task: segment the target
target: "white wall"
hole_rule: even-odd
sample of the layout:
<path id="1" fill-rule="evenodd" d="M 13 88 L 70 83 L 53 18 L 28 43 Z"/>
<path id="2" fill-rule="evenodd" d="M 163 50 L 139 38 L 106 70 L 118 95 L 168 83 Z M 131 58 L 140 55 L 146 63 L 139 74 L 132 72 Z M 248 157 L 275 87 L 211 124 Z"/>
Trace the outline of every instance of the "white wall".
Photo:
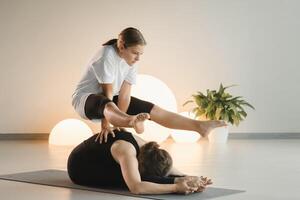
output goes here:
<path id="1" fill-rule="evenodd" d="M 181 106 L 194 91 L 218 87 L 221 81 L 226 85 L 240 84 L 229 91 L 236 95 L 241 95 L 256 107 L 256 111 L 248 110 L 249 117 L 237 128 L 231 128 L 232 132 L 300 132 L 299 116 L 300 112 L 299 100 L 300 94 L 298 83 L 300 76 L 299 64 L 300 30 L 299 11 L 300 1 L 284 0 L 263 0 L 191 1 L 157 0 L 153 1 L 141 0 L 114 1 L 84 0 L 0 0 L 0 86 L 1 96 L 0 133 L 47 133 L 59 121 L 66 118 L 79 118 L 71 106 L 71 95 L 81 75 L 84 65 L 101 43 L 116 36 L 123 29 L 129 26 L 137 27 L 142 31 L 148 43 L 140 64 L 140 72 L 156 76 L 168 84 L 175 94 L 178 102 L 178 109 L 183 112 L 186 108 Z M 93 124 L 94 131 L 100 130 Z"/>

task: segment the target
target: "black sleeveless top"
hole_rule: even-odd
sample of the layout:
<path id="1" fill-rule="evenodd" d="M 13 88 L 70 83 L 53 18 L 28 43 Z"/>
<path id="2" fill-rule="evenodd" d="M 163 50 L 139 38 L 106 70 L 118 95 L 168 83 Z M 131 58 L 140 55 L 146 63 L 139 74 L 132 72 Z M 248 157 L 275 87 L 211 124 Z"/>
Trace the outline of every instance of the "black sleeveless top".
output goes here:
<path id="1" fill-rule="evenodd" d="M 126 187 L 126 184 L 123 178 L 120 166 L 114 159 L 112 155 L 110 150 L 113 143 L 118 140 L 124 140 L 132 144 L 135 148 L 138 156 L 139 152 L 139 147 L 136 141 L 131 133 L 123 131 L 119 132 L 115 131 L 115 138 L 110 133 L 108 136 L 107 142 L 100 144 L 99 141 L 95 142 L 96 134 L 84 141 L 73 149 L 68 159 L 68 172 L 69 176 L 74 183 L 82 185 L 91 186 L 111 186 Z M 142 177 L 142 180 L 164 184 L 174 183 L 174 177 Z"/>

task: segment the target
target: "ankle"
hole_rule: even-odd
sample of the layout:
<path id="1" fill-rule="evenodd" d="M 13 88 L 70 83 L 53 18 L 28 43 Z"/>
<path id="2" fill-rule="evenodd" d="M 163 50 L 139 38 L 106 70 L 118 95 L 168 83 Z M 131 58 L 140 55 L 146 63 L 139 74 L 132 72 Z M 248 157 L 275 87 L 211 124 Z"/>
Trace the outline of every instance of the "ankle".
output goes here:
<path id="1" fill-rule="evenodd" d="M 135 117 L 133 116 L 128 116 L 126 120 L 129 127 L 133 127 L 134 125 Z"/>

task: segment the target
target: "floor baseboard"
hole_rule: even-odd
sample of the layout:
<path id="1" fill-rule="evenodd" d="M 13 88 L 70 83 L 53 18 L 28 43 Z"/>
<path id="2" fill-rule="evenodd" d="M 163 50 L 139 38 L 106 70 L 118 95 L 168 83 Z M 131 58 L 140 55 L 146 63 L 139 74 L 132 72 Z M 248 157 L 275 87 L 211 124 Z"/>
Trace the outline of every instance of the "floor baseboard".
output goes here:
<path id="1" fill-rule="evenodd" d="M 229 139 L 261 139 L 259 140 L 268 139 L 300 139 L 300 133 L 229 133 Z M 0 140 L 48 140 L 49 136 L 49 133 L 0 133 Z"/>
<path id="2" fill-rule="evenodd" d="M 229 133 L 228 139 L 259 139 L 263 140 L 264 139 L 300 139 L 300 133 Z"/>
<path id="3" fill-rule="evenodd" d="M 49 134 L 47 133 L 16 133 L 0 133 L 0 140 L 48 140 L 49 136 Z"/>

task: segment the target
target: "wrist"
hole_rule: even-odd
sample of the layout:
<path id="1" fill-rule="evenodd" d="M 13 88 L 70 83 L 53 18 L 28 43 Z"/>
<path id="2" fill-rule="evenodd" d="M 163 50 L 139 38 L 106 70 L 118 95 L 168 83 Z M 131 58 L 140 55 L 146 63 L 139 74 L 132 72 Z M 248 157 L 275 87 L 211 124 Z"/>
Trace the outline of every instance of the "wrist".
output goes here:
<path id="1" fill-rule="evenodd" d="M 178 193 L 178 183 L 175 183 L 171 186 L 173 186 L 172 191 L 172 193 Z"/>
<path id="2" fill-rule="evenodd" d="M 183 177 L 176 177 L 175 176 L 174 181 L 175 184 L 181 182 L 185 180 L 185 178 Z"/>
<path id="3" fill-rule="evenodd" d="M 103 128 L 110 127 L 110 123 L 104 118 L 103 120 L 102 118 L 101 125 Z"/>

